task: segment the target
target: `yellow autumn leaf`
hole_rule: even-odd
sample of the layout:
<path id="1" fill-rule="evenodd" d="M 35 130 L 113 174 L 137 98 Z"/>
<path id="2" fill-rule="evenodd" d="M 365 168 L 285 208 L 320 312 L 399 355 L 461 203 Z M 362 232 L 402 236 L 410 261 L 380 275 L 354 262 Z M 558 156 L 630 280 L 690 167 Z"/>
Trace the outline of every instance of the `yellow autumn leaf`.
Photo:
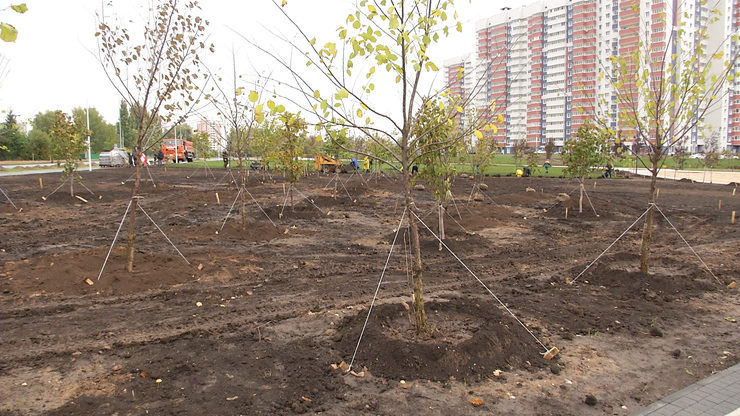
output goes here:
<path id="1" fill-rule="evenodd" d="M 482 139 L 483 138 L 483 134 L 480 130 L 476 130 L 475 129 L 474 134 L 478 139 Z"/>

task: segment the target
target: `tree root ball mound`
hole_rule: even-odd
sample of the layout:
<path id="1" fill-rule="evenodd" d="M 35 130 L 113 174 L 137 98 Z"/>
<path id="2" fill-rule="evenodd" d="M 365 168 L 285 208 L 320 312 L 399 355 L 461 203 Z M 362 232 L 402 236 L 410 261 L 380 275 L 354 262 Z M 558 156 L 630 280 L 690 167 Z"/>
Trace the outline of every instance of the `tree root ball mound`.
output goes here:
<path id="1" fill-rule="evenodd" d="M 66 295 L 80 295 L 100 293 L 109 294 L 131 294 L 153 289 L 167 288 L 171 286 L 196 280 L 199 273 L 195 267 L 187 264 L 182 258 L 176 255 L 153 253 L 135 253 L 134 272 L 129 274 L 125 269 L 126 257 L 125 247 L 116 247 L 111 254 L 100 280 L 96 280 L 107 254 L 107 248 L 72 252 L 65 254 L 38 257 L 28 260 L 6 263 L 3 270 L 4 280 L 3 290 L 12 293 L 25 294 L 58 293 Z M 93 285 L 85 283 L 86 278 L 92 281 Z"/>
<path id="2" fill-rule="evenodd" d="M 423 339 L 416 336 L 409 322 L 410 312 L 401 304 L 378 305 L 373 309 L 362 339 L 354 365 L 355 369 L 366 366 L 373 375 L 394 379 L 423 379 L 444 381 L 454 377 L 459 380 L 473 381 L 493 377 L 493 372 L 498 369 L 505 371 L 534 367 L 542 368 L 548 364 L 542 357 L 541 346 L 510 315 L 496 306 L 493 300 L 489 303 L 476 303 L 468 299 L 452 298 L 424 304 L 429 323 L 433 328 L 430 335 Z M 345 319 L 337 329 L 342 335 L 338 349 L 350 358 L 355 347 L 367 313 L 363 311 L 356 315 Z"/>
<path id="3" fill-rule="evenodd" d="M 192 226 L 194 232 L 188 237 L 192 240 L 204 240 L 214 241 L 219 238 L 223 239 L 243 241 L 263 242 L 284 236 L 284 227 L 278 228 L 268 221 L 262 222 L 248 222 L 243 230 L 240 218 L 238 217 L 229 221 L 221 229 L 222 223 L 212 223 L 199 226 Z"/>
<path id="4" fill-rule="evenodd" d="M 582 278 L 590 284 L 604 286 L 619 299 L 626 299 L 643 296 L 649 299 L 660 299 L 669 301 L 677 296 L 683 298 L 703 296 L 706 292 L 716 290 L 719 286 L 705 270 L 694 270 L 687 274 L 675 274 L 667 275 L 656 272 L 649 274 L 644 274 L 638 271 L 631 271 L 615 269 L 602 265 Z"/>

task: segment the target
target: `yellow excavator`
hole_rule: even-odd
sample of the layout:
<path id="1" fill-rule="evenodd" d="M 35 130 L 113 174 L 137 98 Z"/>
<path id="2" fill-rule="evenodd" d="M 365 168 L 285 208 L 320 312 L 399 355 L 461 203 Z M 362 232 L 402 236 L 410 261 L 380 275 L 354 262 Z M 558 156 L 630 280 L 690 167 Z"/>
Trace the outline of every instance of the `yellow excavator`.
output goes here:
<path id="1" fill-rule="evenodd" d="M 320 154 L 315 157 L 314 166 L 315 170 L 325 173 L 330 173 L 334 172 L 339 173 L 345 173 L 346 169 L 343 163 L 339 159 L 335 159 L 329 156 Z"/>

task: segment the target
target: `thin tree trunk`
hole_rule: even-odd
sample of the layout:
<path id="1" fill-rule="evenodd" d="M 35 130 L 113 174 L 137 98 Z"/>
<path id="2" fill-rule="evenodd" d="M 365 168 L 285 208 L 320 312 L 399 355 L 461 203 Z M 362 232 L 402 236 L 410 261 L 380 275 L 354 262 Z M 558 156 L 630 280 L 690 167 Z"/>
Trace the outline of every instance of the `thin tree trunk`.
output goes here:
<path id="1" fill-rule="evenodd" d="M 646 274 L 649 273 L 649 254 L 652 237 L 654 218 L 654 211 L 652 207 L 656 200 L 657 164 L 658 163 L 653 163 L 653 168 L 650 187 L 650 199 L 649 197 L 650 208 L 643 228 L 641 249 L 640 266 L 641 272 Z"/>
<path id="2" fill-rule="evenodd" d="M 582 213 L 583 211 L 583 206 L 584 186 L 584 178 L 581 178 L 580 183 L 580 188 L 579 209 L 579 213 Z"/>
<path id="3" fill-rule="evenodd" d="M 246 207 L 247 203 L 246 196 L 246 167 L 242 169 L 241 181 L 242 183 L 242 188 L 241 188 L 244 192 L 241 193 L 241 225 L 242 231 L 245 231 L 247 227 L 247 218 Z"/>
<path id="4" fill-rule="evenodd" d="M 73 171 L 67 176 L 69 177 L 70 185 L 70 197 L 74 198 L 74 171 Z"/>
<path id="5" fill-rule="evenodd" d="M 127 252 L 126 269 L 129 273 L 133 273 L 134 257 L 135 226 L 136 215 L 138 204 L 138 198 L 137 198 L 140 186 L 141 168 L 141 164 L 137 162 L 135 169 L 135 179 L 132 194 L 132 202 L 129 217 L 127 247 Z"/>
<path id="6" fill-rule="evenodd" d="M 422 276 L 423 272 L 421 260 L 419 234 L 418 226 L 415 215 L 416 211 L 411 190 L 411 179 L 409 169 L 405 168 L 403 172 L 406 197 L 406 205 L 408 213 L 410 228 L 411 245 L 412 257 L 413 305 L 416 331 L 418 335 L 427 332 L 427 322 L 424 308 Z"/>
<path id="7" fill-rule="evenodd" d="M 294 210 L 294 206 L 293 189 L 293 184 L 291 183 L 289 187 L 289 195 L 291 208 L 291 212 L 295 211 Z"/>
<path id="8" fill-rule="evenodd" d="M 444 240 L 445 238 L 445 232 L 444 217 L 445 209 L 442 204 L 438 204 L 438 220 L 439 236 L 440 240 Z M 443 247 L 441 241 L 439 245 L 439 250 L 441 251 Z"/>

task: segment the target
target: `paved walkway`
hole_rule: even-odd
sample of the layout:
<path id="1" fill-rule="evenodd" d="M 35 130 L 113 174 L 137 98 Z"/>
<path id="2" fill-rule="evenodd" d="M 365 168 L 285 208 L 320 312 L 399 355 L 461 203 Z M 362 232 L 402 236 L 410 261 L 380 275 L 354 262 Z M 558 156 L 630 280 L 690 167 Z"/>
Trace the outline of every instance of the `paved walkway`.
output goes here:
<path id="1" fill-rule="evenodd" d="M 670 415 L 703 416 L 740 416 L 740 363 L 726 369 L 656 402 L 631 416 L 666 416 Z"/>
<path id="2" fill-rule="evenodd" d="M 684 179 L 690 179 L 696 182 L 712 183 L 719 184 L 728 184 L 731 182 L 740 183 L 740 172 L 736 171 L 693 171 L 683 170 L 661 169 L 658 176 L 660 178 L 676 180 Z M 617 171 L 635 174 L 635 168 L 616 168 Z M 639 168 L 636 173 L 642 176 L 650 176 L 650 173 L 647 169 Z"/>

